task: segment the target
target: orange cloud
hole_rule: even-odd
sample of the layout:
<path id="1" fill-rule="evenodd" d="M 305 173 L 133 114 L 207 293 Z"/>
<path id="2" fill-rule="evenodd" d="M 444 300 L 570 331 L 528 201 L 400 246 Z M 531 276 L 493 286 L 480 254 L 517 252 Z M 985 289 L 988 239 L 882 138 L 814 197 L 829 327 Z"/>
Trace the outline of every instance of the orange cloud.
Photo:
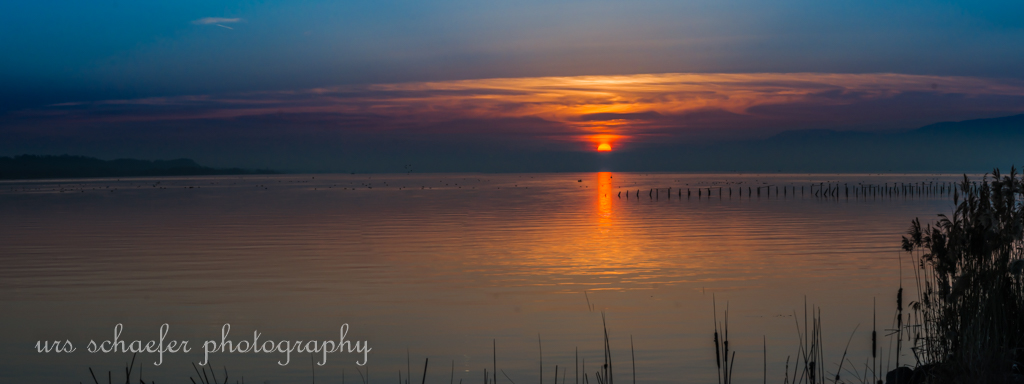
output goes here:
<path id="1" fill-rule="evenodd" d="M 46 113 L 82 116 L 96 110 L 123 108 L 125 113 L 95 113 L 96 119 L 147 120 L 209 119 L 288 114 L 315 114 L 319 116 L 357 116 L 363 120 L 383 121 L 373 126 L 375 130 L 404 129 L 415 131 L 416 127 L 455 121 L 485 121 L 499 119 L 530 119 L 547 121 L 561 127 L 546 139 L 586 143 L 591 149 L 604 142 L 611 145 L 655 138 L 674 130 L 690 128 L 727 129 L 732 122 L 741 121 L 748 126 L 783 125 L 798 122 L 827 125 L 839 122 L 873 122 L 884 118 L 842 108 L 915 94 L 971 98 L 1024 96 L 1024 83 L 1014 80 L 893 74 L 755 73 L 751 74 L 712 74 L 671 73 L 607 76 L 508 78 L 347 86 L 278 92 L 258 92 L 220 96 L 207 95 L 169 98 L 156 98 L 54 106 Z M 134 113 L 127 110 L 133 107 L 147 111 Z M 488 124 L 480 124 L 479 131 L 488 130 Z M 1024 110 L 1018 102 L 1013 109 Z"/>

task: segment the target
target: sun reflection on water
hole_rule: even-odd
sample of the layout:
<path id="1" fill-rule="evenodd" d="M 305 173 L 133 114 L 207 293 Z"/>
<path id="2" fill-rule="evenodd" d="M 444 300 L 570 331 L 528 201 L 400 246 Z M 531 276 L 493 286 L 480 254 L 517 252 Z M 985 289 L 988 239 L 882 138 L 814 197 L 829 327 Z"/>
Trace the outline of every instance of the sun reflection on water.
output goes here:
<path id="1" fill-rule="evenodd" d="M 614 214 L 612 203 L 612 187 L 613 177 L 611 172 L 598 172 L 596 175 L 598 188 L 597 189 L 598 194 L 597 205 L 597 223 L 602 226 L 609 226 L 613 224 Z"/>

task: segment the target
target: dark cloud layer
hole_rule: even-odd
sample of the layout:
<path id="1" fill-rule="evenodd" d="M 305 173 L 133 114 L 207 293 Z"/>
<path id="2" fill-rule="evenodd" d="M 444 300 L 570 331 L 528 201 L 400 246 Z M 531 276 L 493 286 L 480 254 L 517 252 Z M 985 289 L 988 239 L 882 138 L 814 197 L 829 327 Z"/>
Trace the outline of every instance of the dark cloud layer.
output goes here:
<path id="1" fill-rule="evenodd" d="M 517 153 L 536 159 L 561 153 L 586 159 L 598 144 L 610 144 L 614 151 L 653 156 L 667 145 L 690 145 L 762 139 L 785 131 L 811 129 L 854 131 L 906 130 L 934 122 L 1009 115 L 1024 112 L 1024 85 L 1012 80 L 884 74 L 668 74 L 490 79 L 441 82 L 399 83 L 341 87 L 63 103 L 0 114 L 0 132 L 6 139 L 0 147 L 0 154 L 43 153 L 71 153 L 104 157 L 174 158 L 187 156 L 211 165 L 318 171 L 344 170 L 356 163 L 363 168 L 386 169 L 391 157 L 409 163 L 424 159 L 461 169 L 462 164 L 477 164 L 480 170 L 509 170 L 524 162 Z M 552 169 L 595 166 L 590 160 L 567 160 L 567 164 L 537 163 Z M 503 156 L 516 160 L 500 160 L 488 167 L 479 158 L 497 159 Z"/>

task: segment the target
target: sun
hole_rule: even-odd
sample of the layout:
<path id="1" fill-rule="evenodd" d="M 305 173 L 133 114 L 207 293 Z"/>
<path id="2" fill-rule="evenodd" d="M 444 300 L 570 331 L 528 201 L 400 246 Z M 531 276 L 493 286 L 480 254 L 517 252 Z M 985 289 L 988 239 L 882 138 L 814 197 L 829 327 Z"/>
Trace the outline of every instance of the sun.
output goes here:
<path id="1" fill-rule="evenodd" d="M 602 152 L 611 151 L 612 149 L 612 147 L 607 143 L 602 143 L 597 147 L 597 151 Z"/>

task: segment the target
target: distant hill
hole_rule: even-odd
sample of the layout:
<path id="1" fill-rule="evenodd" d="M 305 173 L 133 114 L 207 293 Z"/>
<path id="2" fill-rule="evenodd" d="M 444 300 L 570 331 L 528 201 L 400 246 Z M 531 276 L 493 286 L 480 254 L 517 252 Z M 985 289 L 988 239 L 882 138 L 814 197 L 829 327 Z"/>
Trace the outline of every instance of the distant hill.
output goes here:
<path id="1" fill-rule="evenodd" d="M 1024 114 L 997 118 L 968 120 L 957 122 L 944 122 L 927 125 L 912 132 L 919 134 L 962 134 L 985 135 L 1019 135 L 1024 134 Z"/>
<path id="2" fill-rule="evenodd" d="M 277 173 L 269 170 L 248 170 L 237 168 L 221 169 L 202 166 L 190 159 L 162 160 L 148 160 L 128 159 L 104 160 L 91 157 L 66 155 L 54 156 L 21 155 L 12 157 L 0 157 L 0 179 L 86 178 L 93 177 L 171 176 L 216 175 L 260 174 Z"/>
<path id="3" fill-rule="evenodd" d="M 657 146 L 615 154 L 608 158 L 605 168 L 622 171 L 723 172 L 950 172 L 988 172 L 997 167 L 1005 169 L 1013 165 L 1024 166 L 1024 114 L 1005 117 L 938 123 L 906 131 L 874 131 L 797 130 L 784 132 L 766 139 L 729 141 L 701 145 L 685 144 Z"/>
<path id="4" fill-rule="evenodd" d="M 1024 114 L 1004 117 L 937 123 L 913 129 L 881 131 L 811 129 L 786 131 L 767 138 L 698 142 L 665 142 L 624 145 L 609 153 L 536 147 L 532 149 L 512 148 L 504 143 L 430 139 L 425 135 L 401 139 L 346 136 L 327 133 L 315 140 L 283 140 L 272 145 L 240 143 L 236 146 L 218 145 L 236 152 L 217 152 L 209 161 L 227 161 L 259 167 L 270 166 L 302 172 L 408 173 L 411 164 L 416 173 L 445 172 L 582 172 L 602 170 L 629 172 L 879 173 L 886 172 L 904 173 L 921 172 L 984 173 L 998 167 L 1006 170 L 1013 165 L 1024 167 Z M 31 178 L 238 174 L 270 172 L 203 167 L 190 160 L 153 161 L 127 160 L 106 161 L 76 156 L 20 156 L 13 158 L 0 158 L 0 179 Z M 181 143 L 169 146 L 177 150 L 208 154 Z M 0 139 L 0 150 L 11 143 Z"/>

